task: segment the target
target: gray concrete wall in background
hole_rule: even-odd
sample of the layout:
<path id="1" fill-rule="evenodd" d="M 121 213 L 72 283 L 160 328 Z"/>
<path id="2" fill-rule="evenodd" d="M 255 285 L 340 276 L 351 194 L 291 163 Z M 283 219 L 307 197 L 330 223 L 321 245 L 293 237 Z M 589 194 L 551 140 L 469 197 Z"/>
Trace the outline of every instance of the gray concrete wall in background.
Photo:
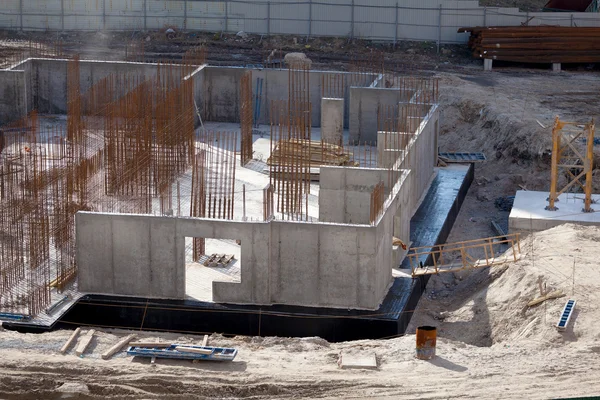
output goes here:
<path id="1" fill-rule="evenodd" d="M 0 125 L 23 118 L 27 113 L 26 73 L 25 71 L 5 70 L 0 70 Z"/>
<path id="2" fill-rule="evenodd" d="M 352 39 L 356 38 L 395 43 L 399 40 L 436 41 L 443 43 L 465 43 L 468 39 L 468 35 L 457 33 L 458 28 L 466 26 L 519 26 L 525 22 L 530 26 L 545 25 L 574 26 L 600 26 L 600 16 L 593 12 L 569 12 L 557 13 L 521 11 L 517 8 L 480 6 L 478 1 L 460 0 L 406 0 L 400 3 L 395 0 L 340 0 L 326 2 L 287 0 L 241 0 L 229 1 L 177 0 L 133 0 L 123 1 L 73 0 L 69 1 L 53 0 L 2 0 L 2 11 L 0 15 L 0 27 L 15 30 L 135 31 L 158 30 L 170 25 L 178 30 L 192 30 L 235 33 L 242 31 L 264 35 L 285 34 L 307 37 L 324 36 Z"/>
<path id="3" fill-rule="evenodd" d="M 30 63 L 28 78 L 31 82 L 33 89 L 32 107 L 43 113 L 61 114 L 67 112 L 67 73 L 69 61 L 56 59 L 31 59 L 26 63 Z M 87 92 L 94 84 L 112 74 L 120 80 L 125 77 L 131 81 L 126 85 L 122 84 L 116 86 L 123 91 L 121 95 L 138 82 L 157 76 L 159 70 L 157 64 L 113 61 L 80 60 L 80 87 L 81 93 Z M 180 74 L 178 66 L 174 66 L 175 74 Z M 163 79 L 167 71 L 164 67 L 161 72 Z"/>
<path id="4" fill-rule="evenodd" d="M 200 108 L 206 121 L 225 122 L 239 122 L 240 88 L 241 77 L 248 69 L 237 67 L 227 67 L 207 66 L 204 70 L 204 92 L 206 96 Z M 256 96 L 257 92 L 261 93 L 257 78 L 262 79 L 262 94 L 259 98 L 261 103 L 260 107 L 259 124 L 269 124 L 270 119 L 269 114 L 271 101 L 289 100 L 289 69 L 252 69 L 253 106 L 256 106 Z M 309 89 L 308 98 L 312 105 L 311 118 L 313 127 L 321 127 L 322 76 L 333 73 L 326 71 L 309 71 Z M 349 74 L 341 72 L 332 72 L 343 77 L 344 107 L 344 126 L 348 128 L 350 119 L 350 86 L 353 82 L 349 78 Z M 364 79 L 360 79 L 360 84 L 368 85 L 375 80 L 376 74 L 364 74 Z"/>

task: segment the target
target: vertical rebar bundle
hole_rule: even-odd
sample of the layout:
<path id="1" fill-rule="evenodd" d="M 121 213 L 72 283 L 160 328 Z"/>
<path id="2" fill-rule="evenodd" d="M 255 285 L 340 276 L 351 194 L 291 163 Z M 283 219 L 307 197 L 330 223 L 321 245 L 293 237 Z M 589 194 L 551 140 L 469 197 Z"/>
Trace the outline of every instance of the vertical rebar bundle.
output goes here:
<path id="1" fill-rule="evenodd" d="M 251 71 L 246 71 L 241 78 L 240 123 L 241 121 L 241 164 L 244 165 L 252 159 L 253 153 L 253 141 L 252 134 L 253 118 L 252 95 L 252 75 Z"/>
<path id="2" fill-rule="evenodd" d="M 190 210 L 190 217 L 206 217 L 206 155 L 207 151 L 204 149 L 200 149 L 195 156 L 192 171 L 191 205 Z M 199 262 L 201 256 L 205 254 L 205 238 L 193 238 L 193 262 Z"/>
<path id="3" fill-rule="evenodd" d="M 160 65 L 155 77 L 109 76 L 97 82 L 83 95 L 80 88 L 79 62 L 77 58 L 67 64 L 67 129 L 46 123 L 40 124 L 35 111 L 24 119 L 0 128 L 0 283 L 0 311 L 37 315 L 51 302 L 52 293 L 64 291 L 76 275 L 75 250 L 75 214 L 80 210 L 153 213 L 153 198 L 159 197 L 161 213 L 169 213 L 173 207 L 173 188 L 195 158 L 195 109 L 193 103 L 193 79 L 184 79 L 186 66 Z M 233 217 L 233 189 L 235 163 L 230 161 L 226 174 L 233 177 L 222 189 L 227 192 L 223 215 Z M 228 140 L 231 157 L 234 162 L 236 137 Z"/>
<path id="4" fill-rule="evenodd" d="M 305 137 L 304 122 L 302 117 L 298 117 L 298 113 L 288 114 L 289 107 L 287 102 L 283 101 L 276 102 L 272 100 L 270 109 L 271 123 L 271 154 L 280 154 L 276 162 L 270 163 L 270 184 L 277 194 L 277 210 L 289 219 L 302 219 L 302 214 L 308 216 L 308 204 L 307 197 L 310 192 L 310 171 L 311 145 L 301 145 L 305 142 L 310 143 L 310 139 Z M 310 116 L 311 104 L 296 104 L 296 110 L 306 110 Z"/>
<path id="5" fill-rule="evenodd" d="M 370 207 L 370 220 L 371 224 L 375 224 L 380 215 L 382 214 L 385 197 L 384 196 L 384 184 L 381 180 L 374 188 L 371 194 Z"/>
<path id="6" fill-rule="evenodd" d="M 235 152 L 237 141 L 237 132 L 219 132 L 205 131 L 200 134 L 201 149 L 206 150 L 206 156 L 204 172 L 205 190 L 206 195 L 205 200 L 206 218 L 226 219 L 230 220 L 234 218 L 234 209 L 235 177 L 236 163 Z"/>
<path id="7" fill-rule="evenodd" d="M 311 140 L 311 134 L 312 118 L 310 106 L 310 65 L 299 61 L 290 64 L 288 71 L 288 83 L 289 87 L 288 96 L 288 111 L 290 122 L 289 127 L 297 131 L 294 135 L 300 135 L 299 139 Z"/>
<path id="8" fill-rule="evenodd" d="M 345 88 L 345 82 L 344 75 L 340 73 L 323 73 L 321 76 L 321 98 L 344 98 Z"/>

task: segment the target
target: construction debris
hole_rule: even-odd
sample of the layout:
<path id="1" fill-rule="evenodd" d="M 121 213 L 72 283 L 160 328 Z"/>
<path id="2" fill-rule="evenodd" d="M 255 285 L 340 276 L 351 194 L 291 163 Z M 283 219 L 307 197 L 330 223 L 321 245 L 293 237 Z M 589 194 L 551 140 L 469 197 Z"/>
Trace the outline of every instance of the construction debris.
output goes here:
<path id="1" fill-rule="evenodd" d="M 153 359 L 160 358 L 176 359 L 199 360 L 224 361 L 233 361 L 238 353 L 238 349 L 232 348 L 206 347 L 180 344 L 179 344 L 173 344 L 167 347 L 148 347 L 130 346 L 127 351 L 127 355 L 142 357 L 149 357 Z"/>
<path id="2" fill-rule="evenodd" d="M 600 62 L 600 28 L 590 27 L 527 26 L 511 27 L 480 27 L 460 28 L 458 32 L 471 32 L 468 44 L 475 58 L 532 63 L 591 63 Z"/>
<path id="3" fill-rule="evenodd" d="M 131 342 L 129 347 L 133 347 L 154 348 L 164 348 L 171 347 L 173 344 L 169 342 Z"/>
<path id="4" fill-rule="evenodd" d="M 564 297 L 565 295 L 562 290 L 558 290 L 546 294 L 534 299 L 527 303 L 527 307 L 532 307 L 536 305 L 540 304 L 548 300 Z"/>
<path id="5" fill-rule="evenodd" d="M 126 337 L 109 349 L 102 354 L 102 359 L 106 360 L 108 359 L 118 352 L 130 342 L 138 336 L 135 334 L 131 334 Z"/>
<path id="6" fill-rule="evenodd" d="M 477 152 L 442 152 L 437 154 L 439 158 L 446 163 L 467 163 L 482 162 L 486 161 L 485 153 Z"/>
<path id="7" fill-rule="evenodd" d="M 81 342 L 79 344 L 75 351 L 77 356 L 81 357 L 85 352 L 85 351 L 90 344 L 93 338 L 96 331 L 93 329 L 88 332 L 87 336 L 83 337 Z"/>
<path id="8" fill-rule="evenodd" d="M 67 341 L 60 350 L 60 354 L 65 354 L 68 350 L 71 345 L 75 342 L 81 330 L 82 329 L 78 327 L 71 335 Z"/>
<path id="9" fill-rule="evenodd" d="M 277 143 L 272 153 L 267 162 L 268 165 L 277 165 L 284 164 L 293 159 L 301 158 L 303 162 L 308 164 L 311 168 L 315 167 L 319 167 L 323 165 L 344 166 L 352 165 L 351 160 L 351 153 L 347 151 L 341 146 L 318 141 L 311 141 L 299 139 L 291 139 L 289 140 L 282 140 Z"/>
<path id="10" fill-rule="evenodd" d="M 377 369 L 377 361 L 376 357 L 374 353 L 364 354 L 357 354 L 341 353 L 338 362 L 338 366 L 342 369 Z"/>
<path id="11" fill-rule="evenodd" d="M 224 267 L 228 266 L 231 261 L 234 260 L 234 255 L 217 254 L 213 254 L 207 258 L 203 263 L 204 266 L 209 267 Z"/>

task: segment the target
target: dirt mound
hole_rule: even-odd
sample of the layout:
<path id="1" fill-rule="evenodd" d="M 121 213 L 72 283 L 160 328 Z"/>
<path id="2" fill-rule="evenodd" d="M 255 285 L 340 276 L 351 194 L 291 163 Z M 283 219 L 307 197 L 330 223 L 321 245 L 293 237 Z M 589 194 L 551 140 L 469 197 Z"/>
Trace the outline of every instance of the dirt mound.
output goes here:
<path id="1" fill-rule="evenodd" d="M 304 53 L 294 52 L 291 53 L 287 53 L 284 58 L 285 63 L 289 66 L 298 68 L 302 67 L 303 68 L 311 68 L 312 62 Z"/>
<path id="2" fill-rule="evenodd" d="M 432 276 L 425 294 L 409 327 L 409 332 L 413 332 L 418 325 L 438 325 L 438 335 L 478 346 L 490 346 L 496 343 L 506 343 L 525 340 L 533 340 L 557 346 L 578 341 L 584 344 L 590 344 L 600 339 L 600 333 L 595 329 L 600 313 L 594 305 L 600 298 L 600 272 L 595 266 L 595 256 L 600 250 L 600 228 L 566 224 L 546 231 L 532 234 L 521 243 L 521 259 L 516 263 L 503 266 L 464 272 L 460 275 L 454 274 Z M 566 300 L 572 298 L 578 301 L 573 320 L 566 332 L 560 334 L 555 327 Z M 541 295 L 538 282 L 540 276 L 546 291 L 562 290 L 565 297 L 532 307 L 526 307 L 529 301 Z"/>
<path id="3" fill-rule="evenodd" d="M 534 159 L 550 154 L 552 146 L 551 129 L 542 127 L 535 121 L 521 119 L 519 114 L 508 113 L 494 105 L 489 103 L 485 105 L 471 99 L 460 98 L 450 100 L 445 107 L 445 115 L 454 115 L 458 118 L 457 124 L 463 123 L 467 125 L 465 129 L 461 129 L 460 137 L 452 136 L 452 142 L 447 144 L 453 147 L 452 151 L 464 151 L 468 148 L 472 151 L 483 151 L 490 157 L 499 159 L 508 157 L 527 160 Z"/>

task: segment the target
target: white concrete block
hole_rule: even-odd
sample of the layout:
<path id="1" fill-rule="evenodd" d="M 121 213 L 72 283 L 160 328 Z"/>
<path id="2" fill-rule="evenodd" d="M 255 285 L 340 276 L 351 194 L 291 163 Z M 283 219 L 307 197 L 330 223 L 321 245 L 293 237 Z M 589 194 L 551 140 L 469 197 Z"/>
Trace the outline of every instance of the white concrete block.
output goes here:
<path id="1" fill-rule="evenodd" d="M 338 362 L 340 368 L 345 369 L 377 369 L 377 364 L 376 357 L 374 353 L 355 354 L 342 353 Z"/>

